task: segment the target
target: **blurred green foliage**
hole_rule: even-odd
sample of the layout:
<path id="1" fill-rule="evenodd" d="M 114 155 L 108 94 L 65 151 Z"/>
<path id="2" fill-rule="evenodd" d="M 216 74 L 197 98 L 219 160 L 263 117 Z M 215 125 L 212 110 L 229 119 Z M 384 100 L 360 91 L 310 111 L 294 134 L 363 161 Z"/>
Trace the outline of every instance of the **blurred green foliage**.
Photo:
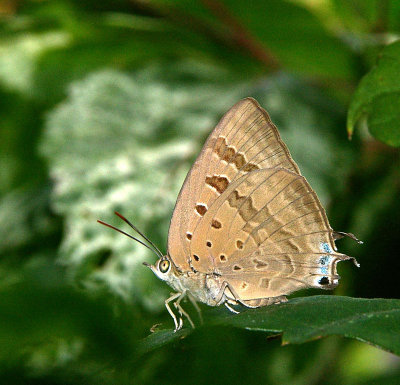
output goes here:
<path id="1" fill-rule="evenodd" d="M 372 135 L 383 142 L 393 146 L 400 147 L 400 125 L 399 121 L 400 93 L 400 86 L 395 80 L 400 72 L 400 41 L 389 45 L 383 49 L 377 64 L 362 80 L 353 97 L 348 116 L 348 131 L 351 136 L 356 122 L 362 117 L 366 118 L 369 129 Z"/>
<path id="2" fill-rule="evenodd" d="M 333 336 L 311 342 L 281 346 L 281 341 L 297 343 L 323 336 L 337 334 L 362 339 L 399 354 L 398 306 L 399 290 L 397 283 L 400 204 L 399 137 L 399 63 L 400 3 L 395 0 L 260 0 L 243 2 L 238 0 L 79 1 L 55 0 L 31 1 L 2 0 L 0 6 L 0 382 L 7 384 L 152 384 L 156 383 L 341 384 L 399 384 L 400 362 L 396 356 L 358 341 Z M 225 310 L 202 307 L 206 324 L 193 331 L 186 328 L 174 335 L 172 321 L 162 305 L 170 290 L 140 264 L 154 259 L 146 250 L 117 233 L 98 226 L 96 218 L 121 226 L 111 214 L 117 209 L 129 218 L 164 251 L 171 212 L 183 179 L 209 133 L 226 110 L 242 97 L 254 96 L 271 115 L 300 168 L 320 197 L 334 229 L 354 233 L 365 242 L 362 246 L 345 239 L 338 244 L 341 251 L 357 258 L 362 267 L 356 270 L 351 264 L 340 264 L 341 283 L 336 293 L 356 297 L 389 299 L 365 301 L 348 298 L 319 296 L 294 299 L 283 307 L 268 308 L 234 317 Z M 352 309 L 353 317 L 329 327 L 329 317 L 339 317 Z M 316 320 L 307 327 L 302 321 L 313 314 Z M 347 141 L 346 123 L 353 140 Z M 313 290 L 298 295 L 322 294 Z"/>

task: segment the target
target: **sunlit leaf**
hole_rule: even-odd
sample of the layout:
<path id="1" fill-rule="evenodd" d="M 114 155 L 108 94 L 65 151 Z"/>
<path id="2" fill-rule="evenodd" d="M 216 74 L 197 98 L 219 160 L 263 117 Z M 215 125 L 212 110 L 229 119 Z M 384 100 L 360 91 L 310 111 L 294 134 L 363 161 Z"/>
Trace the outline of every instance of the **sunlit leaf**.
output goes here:
<path id="1" fill-rule="evenodd" d="M 400 333 L 400 300 L 390 299 L 365 299 L 335 296 L 312 296 L 292 299 L 287 303 L 248 310 L 236 315 L 219 316 L 217 320 L 210 322 L 223 326 L 233 326 L 250 330 L 267 332 L 277 334 L 283 333 L 282 340 L 283 344 L 296 343 L 302 343 L 319 338 L 336 335 L 358 339 L 394 353 L 400 355 L 400 341 L 397 337 Z M 148 349 L 173 340 L 175 336 L 171 333 L 168 340 L 166 332 L 158 332 L 148 337 L 142 344 Z"/>
<path id="2" fill-rule="evenodd" d="M 398 81 L 398 76 L 400 72 L 400 41 L 384 47 L 377 64 L 361 81 L 353 97 L 348 114 L 347 129 L 350 136 L 352 135 L 356 124 L 361 118 L 365 119 L 366 123 L 371 134 L 377 139 L 389 145 L 397 147 L 400 146 L 400 84 Z"/>

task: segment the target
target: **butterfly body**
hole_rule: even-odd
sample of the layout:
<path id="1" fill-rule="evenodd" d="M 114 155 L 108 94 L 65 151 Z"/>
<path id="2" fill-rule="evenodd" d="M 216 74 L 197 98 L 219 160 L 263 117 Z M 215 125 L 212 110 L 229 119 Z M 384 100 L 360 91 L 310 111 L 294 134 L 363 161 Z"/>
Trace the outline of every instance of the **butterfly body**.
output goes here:
<path id="1" fill-rule="evenodd" d="M 231 284 L 219 273 L 204 273 L 193 270 L 184 272 L 178 270 L 169 256 L 163 256 L 153 265 L 145 263 L 143 264 L 150 268 L 157 277 L 166 282 L 176 291 L 166 302 L 166 307 L 174 320 L 176 330 L 180 329 L 182 325 L 182 318 L 178 320 L 168 304 L 172 300 L 178 300 L 174 303 L 181 316 L 185 315 L 193 326 L 194 325 L 189 316 L 180 305 L 180 301 L 186 296 L 190 299 L 198 311 L 201 317 L 200 311 L 196 305 L 196 301 L 202 302 L 210 306 L 218 306 L 224 303 L 231 312 L 239 313 L 229 305 L 242 305 L 253 308 L 287 301 L 286 297 L 282 295 L 264 298 L 259 298 L 248 300 L 240 300 Z"/>
<path id="2" fill-rule="evenodd" d="M 212 274 L 208 274 L 192 270 L 184 272 L 179 271 L 174 265 L 169 256 L 164 256 L 157 261 L 154 266 L 146 264 L 154 273 L 157 277 L 166 282 L 176 291 L 180 293 L 185 293 L 192 296 L 196 300 L 204 303 L 210 306 L 217 306 L 226 301 L 226 295 L 221 290 L 221 286 L 219 277 Z M 163 270 L 160 266 L 167 261 L 166 266 L 169 266 Z"/>

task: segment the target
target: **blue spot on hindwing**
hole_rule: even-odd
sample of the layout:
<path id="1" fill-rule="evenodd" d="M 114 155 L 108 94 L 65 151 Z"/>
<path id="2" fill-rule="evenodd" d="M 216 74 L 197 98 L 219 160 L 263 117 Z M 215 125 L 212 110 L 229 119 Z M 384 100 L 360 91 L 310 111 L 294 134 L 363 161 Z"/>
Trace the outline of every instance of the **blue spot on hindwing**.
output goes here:
<path id="1" fill-rule="evenodd" d="M 328 265 L 330 260 L 330 257 L 325 255 L 326 256 L 322 256 L 319 260 L 319 263 L 322 265 Z"/>
<path id="2" fill-rule="evenodd" d="M 320 270 L 322 274 L 328 274 L 328 268 L 326 267 L 322 267 Z"/>
<path id="3" fill-rule="evenodd" d="M 321 248 L 324 252 L 328 253 L 332 253 L 333 251 L 328 243 L 325 242 L 321 244 Z"/>
<path id="4" fill-rule="evenodd" d="M 328 273 L 328 267 L 330 263 L 331 259 L 331 257 L 327 255 L 323 255 L 325 256 L 321 256 L 319 260 L 319 264 L 321 265 L 320 270 L 321 274 L 327 275 Z"/>

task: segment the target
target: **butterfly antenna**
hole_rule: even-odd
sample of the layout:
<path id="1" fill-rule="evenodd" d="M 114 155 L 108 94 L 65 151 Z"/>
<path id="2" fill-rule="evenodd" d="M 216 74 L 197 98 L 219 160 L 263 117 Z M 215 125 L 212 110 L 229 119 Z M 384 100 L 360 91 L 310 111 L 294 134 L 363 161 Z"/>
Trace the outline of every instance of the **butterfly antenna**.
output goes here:
<path id="1" fill-rule="evenodd" d="M 147 248 L 153 252 L 158 257 L 162 256 L 160 255 L 152 248 L 151 247 L 135 237 L 113 226 L 100 220 L 97 220 L 97 222 L 105 226 L 117 231 L 134 240 Z"/>
<path id="2" fill-rule="evenodd" d="M 134 230 L 140 235 L 157 251 L 159 255 L 160 256 L 162 257 L 163 255 L 156 245 L 147 237 L 135 226 L 121 214 L 117 212 L 115 212 L 116 215 L 124 221 Z"/>

